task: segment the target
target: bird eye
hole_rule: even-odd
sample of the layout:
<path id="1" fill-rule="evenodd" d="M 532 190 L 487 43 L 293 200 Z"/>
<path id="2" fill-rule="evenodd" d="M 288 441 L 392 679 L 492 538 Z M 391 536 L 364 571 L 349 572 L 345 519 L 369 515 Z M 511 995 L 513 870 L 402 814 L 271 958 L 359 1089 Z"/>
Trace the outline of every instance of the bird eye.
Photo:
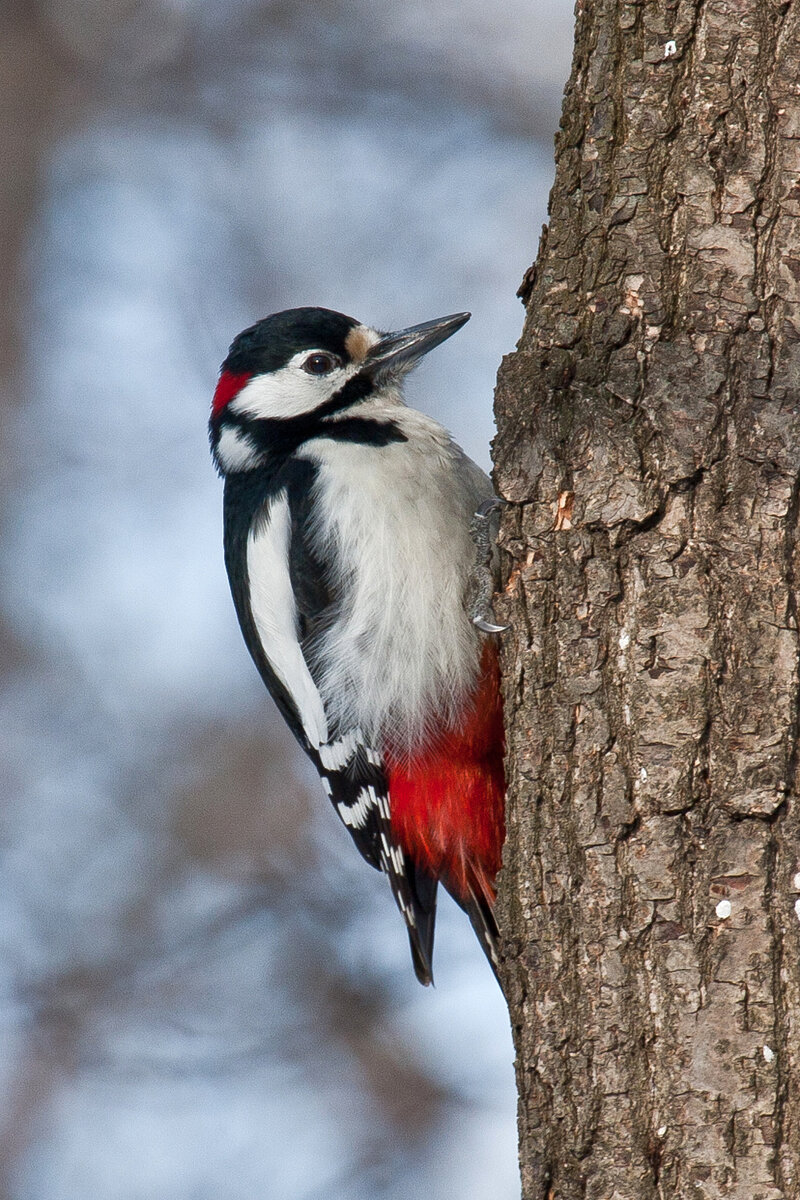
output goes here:
<path id="1" fill-rule="evenodd" d="M 317 352 L 309 356 L 302 365 L 303 369 L 310 374 L 315 375 L 324 375 L 333 370 L 336 365 L 336 360 L 332 355 Z"/>

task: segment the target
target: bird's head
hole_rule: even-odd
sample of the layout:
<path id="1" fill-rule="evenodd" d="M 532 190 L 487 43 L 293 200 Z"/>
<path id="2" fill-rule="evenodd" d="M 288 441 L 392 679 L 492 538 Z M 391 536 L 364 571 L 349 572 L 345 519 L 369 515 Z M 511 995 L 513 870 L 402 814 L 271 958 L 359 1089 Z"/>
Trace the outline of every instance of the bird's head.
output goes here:
<path id="1" fill-rule="evenodd" d="M 272 314 L 239 334 L 230 346 L 215 390 L 210 421 L 210 437 L 215 461 L 222 474 L 237 473 L 260 465 L 272 446 L 285 446 L 309 436 L 316 426 L 358 405 L 377 392 L 396 385 L 422 356 L 456 332 L 469 318 L 470 313 L 460 313 L 389 333 L 381 332 L 340 313 L 322 308 L 304 307 Z"/>

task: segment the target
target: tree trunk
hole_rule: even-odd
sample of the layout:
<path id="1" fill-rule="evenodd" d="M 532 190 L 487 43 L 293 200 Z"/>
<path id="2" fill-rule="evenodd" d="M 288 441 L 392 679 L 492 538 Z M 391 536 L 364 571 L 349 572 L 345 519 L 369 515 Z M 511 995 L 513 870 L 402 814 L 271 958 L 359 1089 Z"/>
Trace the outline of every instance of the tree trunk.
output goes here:
<path id="1" fill-rule="evenodd" d="M 559 135 L 550 224 L 523 289 L 528 312 L 520 347 L 502 364 L 497 397 L 496 482 L 508 501 L 502 536 L 511 569 L 496 615 L 512 624 L 504 642 L 509 767 L 508 836 L 498 909 L 506 939 L 506 976 L 518 1056 L 520 1145 L 525 1200 L 798 1199 L 800 1190 L 800 847 L 798 788 L 798 516 L 800 506 L 800 3 L 765 0 L 579 0 L 575 56 Z"/>

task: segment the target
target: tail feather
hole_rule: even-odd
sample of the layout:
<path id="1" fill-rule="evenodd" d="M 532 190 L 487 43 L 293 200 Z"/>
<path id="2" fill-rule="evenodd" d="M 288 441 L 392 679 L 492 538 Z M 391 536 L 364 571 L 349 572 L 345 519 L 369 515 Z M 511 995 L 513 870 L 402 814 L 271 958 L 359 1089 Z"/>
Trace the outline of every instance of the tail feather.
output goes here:
<path id="1" fill-rule="evenodd" d="M 435 927 L 438 881 L 425 871 L 408 862 L 409 881 L 411 888 L 415 920 L 414 924 L 407 924 L 413 966 L 417 978 L 420 983 L 427 986 L 433 983 L 432 963 Z"/>
<path id="2" fill-rule="evenodd" d="M 499 951 L 499 931 L 493 910 L 493 897 L 486 894 L 485 890 L 470 883 L 468 896 L 464 897 L 454 891 L 450 892 L 469 917 L 472 927 L 502 990 L 503 986 L 499 971 L 500 956 Z"/>

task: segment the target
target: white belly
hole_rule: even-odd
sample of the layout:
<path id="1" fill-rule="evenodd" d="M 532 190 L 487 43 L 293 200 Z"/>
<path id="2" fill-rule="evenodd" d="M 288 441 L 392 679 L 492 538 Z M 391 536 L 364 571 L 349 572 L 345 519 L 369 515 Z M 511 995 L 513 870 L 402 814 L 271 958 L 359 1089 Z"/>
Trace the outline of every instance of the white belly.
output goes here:
<path id="1" fill-rule="evenodd" d="M 326 560 L 335 564 L 336 582 L 344 598 L 339 614 L 312 652 L 312 666 L 332 729 L 345 730 L 357 725 L 380 745 L 389 740 L 397 751 L 412 752 L 435 730 L 454 725 L 477 679 L 480 640 L 464 607 L 475 552 L 468 524 L 478 504 L 492 491 L 488 479 L 453 443 L 439 424 L 413 410 L 391 407 L 385 414 L 398 422 L 410 440 L 381 447 L 320 439 L 307 443 L 302 452 L 319 466 L 313 536 Z"/>

